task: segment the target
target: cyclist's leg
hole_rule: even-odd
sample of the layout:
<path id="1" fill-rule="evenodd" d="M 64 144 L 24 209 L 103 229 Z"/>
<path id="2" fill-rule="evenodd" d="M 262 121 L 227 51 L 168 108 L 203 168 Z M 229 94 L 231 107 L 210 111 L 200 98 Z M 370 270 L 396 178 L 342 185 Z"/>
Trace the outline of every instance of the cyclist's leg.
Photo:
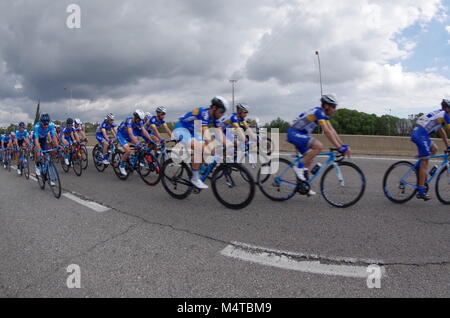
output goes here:
<path id="1" fill-rule="evenodd" d="M 429 200 L 430 198 L 426 193 L 426 189 L 425 185 L 427 177 L 429 164 L 429 157 L 433 151 L 431 150 L 437 151 L 436 147 L 433 149 L 431 140 L 428 135 L 419 130 L 415 129 L 413 132 L 411 140 L 415 143 L 417 147 L 420 160 L 419 170 L 418 193 L 419 198 L 426 199 L 424 200 Z"/>
<path id="2" fill-rule="evenodd" d="M 121 157 L 121 161 L 122 163 L 126 161 L 129 157 L 131 153 L 131 149 L 129 145 L 129 141 L 125 138 L 119 133 L 117 135 L 117 139 L 119 143 L 122 147 L 124 151 L 124 153 Z"/>

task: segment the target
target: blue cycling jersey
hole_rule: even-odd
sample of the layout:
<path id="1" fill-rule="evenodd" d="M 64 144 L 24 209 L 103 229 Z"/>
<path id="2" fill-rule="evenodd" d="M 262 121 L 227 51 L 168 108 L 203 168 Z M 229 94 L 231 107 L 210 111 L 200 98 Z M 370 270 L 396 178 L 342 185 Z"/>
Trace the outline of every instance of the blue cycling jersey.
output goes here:
<path id="1" fill-rule="evenodd" d="M 316 107 L 305 112 L 299 115 L 294 121 L 291 126 L 294 129 L 300 132 L 300 133 L 309 135 L 316 129 L 318 125 L 324 123 L 329 122 L 329 117 L 324 114 L 322 107 Z"/>
<path id="2" fill-rule="evenodd" d="M 157 116 L 152 116 L 145 124 L 145 128 L 152 136 L 154 133 L 153 127 L 154 127 L 158 128 L 167 123 L 163 120 L 158 120 Z"/>
<path id="3" fill-rule="evenodd" d="M 416 125 L 422 127 L 424 132 L 429 135 L 433 134 L 443 127 L 450 129 L 450 117 L 444 110 L 438 110 L 425 115 L 424 115 L 418 119 Z"/>
<path id="4" fill-rule="evenodd" d="M 15 135 L 16 133 L 16 139 L 19 141 L 23 141 L 21 140 L 27 139 L 29 138 L 29 134 L 27 130 L 23 130 L 23 132 L 19 131 L 21 130 L 20 129 L 16 130 Z"/>
<path id="5" fill-rule="evenodd" d="M 36 139 L 41 139 L 46 138 L 49 133 L 52 136 L 50 137 L 54 137 L 56 136 L 56 132 L 55 125 L 52 123 L 50 123 L 47 127 L 47 128 L 42 127 L 41 123 L 39 121 L 34 127 L 34 135 Z"/>
<path id="6" fill-rule="evenodd" d="M 104 129 L 108 132 L 115 128 L 115 127 L 114 123 L 110 124 L 109 124 L 107 120 L 104 120 L 100 126 L 96 129 L 96 134 L 99 135 L 103 135 L 102 130 L 103 129 Z"/>
<path id="7" fill-rule="evenodd" d="M 136 124 L 133 118 L 134 117 L 129 117 L 120 124 L 118 128 L 118 133 L 124 137 L 125 138 L 129 138 L 128 129 L 129 128 L 131 128 L 135 137 L 141 136 L 142 134 L 142 129 L 145 123 L 141 120 Z"/>
<path id="8" fill-rule="evenodd" d="M 196 121 L 200 121 L 202 127 L 207 127 L 211 124 L 213 124 L 215 128 L 221 127 L 219 120 L 211 118 L 209 111 L 211 110 L 208 106 L 203 108 L 197 108 L 181 117 L 179 120 L 179 122 L 183 127 L 187 129 L 193 134 L 194 132 L 194 125 Z"/>
<path id="9" fill-rule="evenodd" d="M 220 121 L 220 123 L 224 131 L 229 128 L 239 128 L 241 124 L 247 124 L 245 118 L 241 118 L 237 113 L 232 113 L 231 115 L 224 117 Z"/>

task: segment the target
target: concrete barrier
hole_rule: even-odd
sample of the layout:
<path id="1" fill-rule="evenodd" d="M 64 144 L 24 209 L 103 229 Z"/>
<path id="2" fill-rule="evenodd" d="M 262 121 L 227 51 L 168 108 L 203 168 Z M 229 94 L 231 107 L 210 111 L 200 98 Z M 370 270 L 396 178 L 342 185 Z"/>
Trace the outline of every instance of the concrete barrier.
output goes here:
<path id="1" fill-rule="evenodd" d="M 351 147 L 353 154 L 379 155 L 392 156 L 417 156 L 417 148 L 415 144 L 411 142 L 410 137 L 371 136 L 349 135 L 340 135 L 342 140 Z M 286 141 L 286 134 L 280 134 L 280 151 L 295 152 L 295 147 Z M 324 144 L 325 150 L 331 148 L 332 146 L 324 135 L 312 135 Z M 439 149 L 439 153 L 443 153 L 445 149 L 444 144 L 441 139 L 432 139 L 437 145 Z"/>
<path id="2" fill-rule="evenodd" d="M 353 154 L 377 155 L 386 156 L 405 156 L 410 157 L 417 156 L 417 147 L 411 142 L 409 137 L 372 136 L 348 135 L 341 135 L 342 140 L 347 144 L 351 146 Z M 281 152 L 296 152 L 295 147 L 286 141 L 286 134 L 279 134 L 279 147 Z M 324 135 L 312 135 L 324 144 L 326 150 L 332 147 Z M 441 139 L 432 139 L 438 145 L 439 153 L 443 153 L 445 148 Z M 97 142 L 94 134 L 88 134 L 89 146 L 94 146 Z M 164 134 L 161 135 L 164 137 L 169 137 Z"/>

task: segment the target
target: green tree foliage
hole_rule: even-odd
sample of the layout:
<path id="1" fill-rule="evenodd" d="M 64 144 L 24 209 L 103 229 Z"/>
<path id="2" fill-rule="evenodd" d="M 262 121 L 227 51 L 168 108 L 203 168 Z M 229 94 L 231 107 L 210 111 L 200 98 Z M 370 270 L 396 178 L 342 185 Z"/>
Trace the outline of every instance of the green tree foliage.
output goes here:
<path id="1" fill-rule="evenodd" d="M 277 119 L 264 126 L 264 128 L 272 129 L 274 128 L 278 128 L 280 133 L 286 133 L 288 130 L 290 126 L 290 124 L 286 121 L 278 117 Z"/>

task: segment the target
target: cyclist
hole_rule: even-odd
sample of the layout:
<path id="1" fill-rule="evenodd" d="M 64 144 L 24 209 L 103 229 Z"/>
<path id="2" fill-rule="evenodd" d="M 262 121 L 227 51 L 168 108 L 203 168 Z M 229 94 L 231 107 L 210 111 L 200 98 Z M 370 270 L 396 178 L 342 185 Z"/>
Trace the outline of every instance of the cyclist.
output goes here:
<path id="1" fill-rule="evenodd" d="M 313 108 L 299 115 L 293 122 L 288 131 L 287 138 L 288 142 L 294 145 L 299 153 L 305 156 L 294 169 L 298 178 L 305 183 L 308 179 L 308 171 L 311 167 L 315 157 L 323 151 L 323 144 L 318 140 L 313 138 L 310 134 L 320 125 L 325 135 L 332 144 L 341 152 L 350 156 L 351 151 L 349 146 L 345 145 L 329 121 L 329 117 L 335 115 L 338 104 L 335 95 L 323 95 L 321 99 L 321 107 Z M 315 192 L 311 190 L 309 195 L 315 195 Z"/>
<path id="2" fill-rule="evenodd" d="M 35 151 L 36 171 L 36 175 L 40 176 L 41 173 L 39 168 L 41 164 L 41 150 L 48 150 L 48 136 L 50 136 L 54 145 L 59 146 L 58 141 L 54 124 L 52 123 L 49 114 L 42 114 L 38 123 L 34 127 L 34 135 Z"/>
<path id="3" fill-rule="evenodd" d="M 151 138 L 144 126 L 145 113 L 141 110 L 136 110 L 133 114 L 133 116 L 128 118 L 121 123 L 118 128 L 117 133 L 117 138 L 122 147 L 123 147 L 124 153 L 121 158 L 121 161 L 119 165 L 119 169 L 122 175 L 126 176 L 127 174 L 125 167 L 125 163 L 129 157 L 131 153 L 131 149 L 129 144 L 131 144 L 138 148 L 140 147 L 138 137 L 140 136 L 146 139 L 150 140 Z"/>
<path id="4" fill-rule="evenodd" d="M 71 146 L 75 144 L 80 142 L 80 139 L 76 130 L 74 126 L 74 121 L 71 117 L 66 120 L 66 126 L 63 128 L 61 133 L 62 137 L 62 144 L 67 147 L 68 146 Z M 69 150 L 70 149 L 66 148 L 64 152 L 65 153 L 64 158 L 64 160 L 67 167 L 70 164 L 69 161 Z"/>
<path id="5" fill-rule="evenodd" d="M 99 144 L 102 145 L 103 153 L 103 162 L 101 162 L 105 165 L 109 165 L 110 164 L 108 160 L 108 153 L 109 147 L 112 141 L 108 136 L 108 132 L 111 132 L 114 138 L 116 138 L 116 129 L 114 123 L 114 119 L 115 119 L 114 115 L 110 113 L 105 118 L 101 125 L 97 128 L 96 133 L 96 138 Z"/>
<path id="6" fill-rule="evenodd" d="M 6 163 L 6 158 L 7 160 L 6 153 L 7 148 L 12 148 L 12 146 L 13 146 L 11 133 L 8 131 L 6 131 L 1 140 L 2 148 L 3 165 L 5 169 L 7 168 Z"/>
<path id="7" fill-rule="evenodd" d="M 74 121 L 75 126 L 75 130 L 80 139 L 80 142 L 88 142 L 88 140 L 86 136 L 85 130 L 82 122 L 80 119 L 76 118 Z"/>
<path id="8" fill-rule="evenodd" d="M 156 109 L 156 116 L 147 117 L 149 118 L 145 124 L 145 127 L 148 132 L 152 137 L 156 138 L 157 141 L 164 142 L 158 130 L 159 127 L 164 127 L 166 133 L 170 136 L 173 134 L 164 119 L 168 110 L 165 107 L 161 106 Z"/>
<path id="9" fill-rule="evenodd" d="M 203 150 L 211 141 L 211 137 L 208 128 L 209 124 L 213 124 L 221 139 L 224 140 L 219 119 L 222 118 L 228 107 L 228 102 L 223 97 L 217 96 L 212 99 L 210 107 L 197 108 L 181 117 L 175 126 L 173 135 L 175 139 L 179 140 L 188 149 L 199 149 Z M 199 189 L 208 189 L 208 186 L 200 180 L 200 174 L 199 170 L 201 166 L 202 162 L 193 162 L 192 164 L 193 176 L 191 180 L 192 184 Z M 200 122 L 202 131 L 199 135 L 195 130 L 196 126 L 195 122 Z M 202 154 L 195 154 L 199 156 Z"/>
<path id="10" fill-rule="evenodd" d="M 420 161 L 419 174 L 418 191 L 417 198 L 426 201 L 432 200 L 427 192 L 425 184 L 427 177 L 429 162 L 429 156 L 437 153 L 438 149 L 436 145 L 431 141 L 430 136 L 433 134 L 438 132 L 444 143 L 447 148 L 447 151 L 450 151 L 449 142 L 448 142 L 446 129 L 450 132 L 450 100 L 444 99 L 441 104 L 441 110 L 437 110 L 421 117 L 417 121 L 416 125 L 413 130 L 411 135 L 411 139 L 416 145 L 418 149 Z"/>
<path id="11" fill-rule="evenodd" d="M 15 146 L 18 148 L 20 148 L 28 146 L 30 144 L 28 131 L 25 129 L 25 125 L 24 121 L 19 123 L 19 128 L 17 129 L 15 135 L 16 133 Z M 17 172 L 20 176 L 21 172 L 21 171 L 19 167 L 20 162 L 19 152 L 17 152 L 16 157 L 17 168 Z"/>

